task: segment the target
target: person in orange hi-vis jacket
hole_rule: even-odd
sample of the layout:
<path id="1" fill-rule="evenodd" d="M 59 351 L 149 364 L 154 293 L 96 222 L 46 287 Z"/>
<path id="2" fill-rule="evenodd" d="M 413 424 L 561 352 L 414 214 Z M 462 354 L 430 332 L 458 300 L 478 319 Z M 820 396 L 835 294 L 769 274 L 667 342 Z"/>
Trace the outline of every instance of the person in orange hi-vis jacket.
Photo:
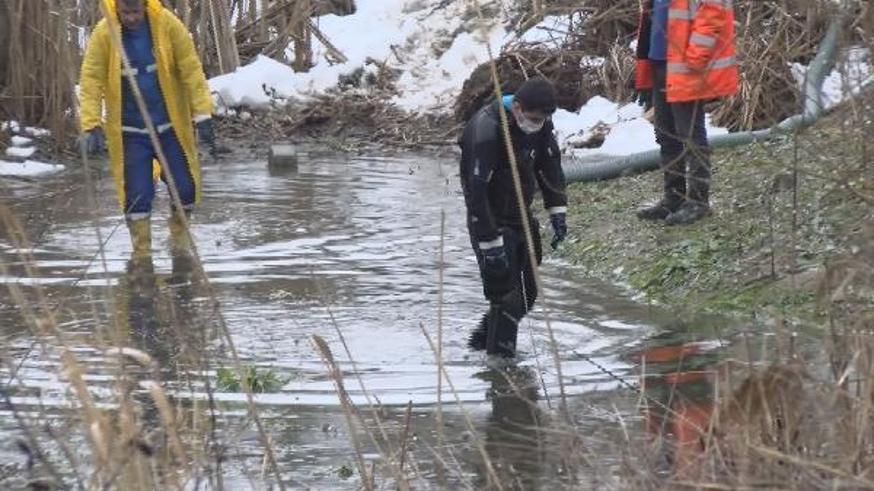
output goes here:
<path id="1" fill-rule="evenodd" d="M 640 219 L 664 222 L 669 225 L 691 224 L 710 214 L 711 153 L 706 136 L 704 103 L 736 94 L 738 87 L 738 73 L 735 49 L 734 13 L 731 0 L 642 0 L 637 49 L 636 86 L 641 103 L 654 108 L 656 139 L 660 147 L 664 180 L 664 195 L 657 204 L 637 211 Z"/>

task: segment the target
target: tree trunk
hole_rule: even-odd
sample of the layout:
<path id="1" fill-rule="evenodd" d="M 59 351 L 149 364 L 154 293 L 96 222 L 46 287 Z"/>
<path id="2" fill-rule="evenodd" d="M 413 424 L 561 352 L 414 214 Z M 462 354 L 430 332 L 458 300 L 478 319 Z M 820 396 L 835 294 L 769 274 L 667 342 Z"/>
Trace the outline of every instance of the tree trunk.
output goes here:
<path id="1" fill-rule="evenodd" d="M 10 44 L 9 40 L 10 22 L 7 2 L 0 2 L 0 94 L 3 93 L 8 83 L 8 72 L 9 48 Z"/>
<path id="2" fill-rule="evenodd" d="M 291 20 L 294 24 L 294 50 L 295 58 L 292 66 L 296 72 L 308 72 L 313 63 L 312 56 L 312 46 L 311 41 L 312 35 L 310 31 L 310 15 L 312 11 L 312 6 L 309 0 L 298 0 L 298 4 L 293 12 Z"/>

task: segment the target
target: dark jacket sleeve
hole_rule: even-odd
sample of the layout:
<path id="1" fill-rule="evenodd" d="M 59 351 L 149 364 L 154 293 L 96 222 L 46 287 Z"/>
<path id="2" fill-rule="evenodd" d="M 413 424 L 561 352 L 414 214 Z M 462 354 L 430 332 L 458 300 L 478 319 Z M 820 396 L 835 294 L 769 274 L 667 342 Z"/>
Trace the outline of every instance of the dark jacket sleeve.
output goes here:
<path id="1" fill-rule="evenodd" d="M 537 151 L 536 160 L 536 177 L 543 196 L 545 206 L 550 212 L 559 211 L 566 211 L 567 204 L 566 183 L 561 163 L 561 153 L 551 125 L 544 129 L 545 135 Z"/>
<path id="2" fill-rule="evenodd" d="M 493 120 L 480 111 L 468 124 L 463 141 L 463 150 L 467 164 L 462 171 L 466 174 L 461 178 L 465 185 L 465 198 L 469 216 L 471 232 L 475 240 L 481 243 L 487 243 L 495 241 L 500 235 L 490 208 L 489 197 L 490 182 L 499 165 L 501 148 L 496 127 Z"/>

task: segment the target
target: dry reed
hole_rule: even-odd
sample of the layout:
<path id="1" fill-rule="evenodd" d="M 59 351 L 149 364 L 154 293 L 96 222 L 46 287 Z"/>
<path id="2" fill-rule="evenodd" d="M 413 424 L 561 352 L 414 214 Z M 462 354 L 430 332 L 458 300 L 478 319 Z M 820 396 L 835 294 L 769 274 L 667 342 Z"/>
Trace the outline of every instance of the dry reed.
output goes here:
<path id="1" fill-rule="evenodd" d="M 29 125 L 44 127 L 52 131 L 52 151 L 59 152 L 68 148 L 77 128 L 72 112 L 84 38 L 101 16 L 98 2 L 70 0 L 9 0 L 0 3 L 0 120 L 13 120 Z M 309 17 L 329 13 L 348 14 L 356 10 L 353 0 L 240 0 L 232 2 L 225 0 L 177 0 L 166 2 L 185 22 L 193 34 L 203 65 L 210 76 L 234 71 L 242 63 L 261 53 L 291 63 L 297 70 L 306 71 L 312 64 L 311 36 L 315 36 L 328 47 L 328 57 L 341 63 L 345 58 L 311 21 Z M 286 51 L 291 42 L 294 59 L 286 60 Z M 268 39 L 266 33 L 274 31 L 280 33 Z"/>
<path id="2" fill-rule="evenodd" d="M 630 468 L 627 476 L 647 476 L 640 480 L 628 479 L 627 484 L 643 488 L 674 486 L 717 489 L 733 489 L 765 485 L 799 488 L 835 486 L 873 488 L 874 458 L 871 451 L 874 365 L 870 304 L 874 253 L 870 250 L 872 227 L 866 223 L 861 250 L 830 264 L 819 294 L 828 308 L 836 334 L 828 348 L 834 368 L 829 377 L 815 376 L 800 366 L 791 351 L 765 367 L 729 363 L 721 367 L 717 393 L 722 394 L 709 427 L 699 428 L 702 446 L 692 471 L 663 480 L 656 479 L 652 469 Z M 72 479 L 81 487 L 116 487 L 126 489 L 181 488 L 201 472 L 207 458 L 217 455 L 215 436 L 202 442 L 197 420 L 186 422 L 177 417 L 182 411 L 165 393 L 157 376 L 158 363 L 146 354 L 130 349 L 121 337 L 106 343 L 120 354 L 114 398 L 118 408 L 111 412 L 98 410 L 73 343 L 58 326 L 53 311 L 56 307 L 37 286 L 31 296 L 17 284 L 8 285 L 10 294 L 45 351 L 60 350 L 65 372 L 79 402 L 79 422 L 88 437 L 88 455 L 76 455 L 64 450 L 67 467 L 78 470 L 83 459 L 94 469 L 89 477 L 75 474 Z M 344 388 L 342 375 L 325 341 L 314 337 L 314 345 L 327 364 L 349 423 L 358 468 L 365 488 L 377 487 L 379 477 L 366 464 L 356 428 L 368 433 L 373 442 L 388 442 L 389 432 L 381 426 L 375 406 L 371 403 L 378 430 L 366 425 Z M 130 360 L 148 370 L 152 383 L 146 384 L 168 442 L 168 452 L 154 455 L 145 435 L 146 426 L 139 416 L 141 402 L 131 395 L 130 383 L 137 373 Z M 404 468 L 413 461 L 408 449 L 410 413 L 408 408 L 399 449 L 379 450 L 397 486 L 406 488 Z M 67 477 L 41 441 L 39 425 L 20 418 L 30 451 L 55 480 L 64 481 Z M 592 466 L 572 425 L 560 423 L 544 429 L 568 436 L 565 456 L 568 468 Z M 460 402 L 467 429 L 474 437 L 473 444 L 487 466 L 491 488 L 512 488 L 515 482 L 503 480 Z M 8 237 L 18 251 L 31 250 L 27 234 L 10 209 L 0 201 L 0 217 Z M 39 120 L 64 99 L 58 85 L 39 89 L 55 92 L 40 105 L 25 97 L 14 110 Z M 19 63 L 31 54 L 43 61 L 59 54 L 58 46 L 27 46 L 13 42 L 8 53 Z M 458 397 L 442 361 L 442 328 L 436 343 L 422 330 L 436 357 L 439 385 L 445 380 L 452 394 Z M 759 120 L 756 112 L 770 112 L 762 98 L 750 97 L 758 102 L 754 109 L 745 109 L 741 127 Z M 27 90 L 27 77 L 6 74 L 15 78 L 3 94 Z M 458 461 L 443 448 L 434 449 L 434 458 L 461 473 L 461 465 L 449 466 L 445 462 Z M 635 458 L 652 447 L 636 449 L 626 431 L 625 446 L 618 450 Z M 869 105 L 854 109 L 856 129 L 865 128 Z M 17 17 L 43 4 L 9 4 Z M 57 19 L 45 18 L 45 32 L 66 32 Z M 34 258 L 22 252 L 27 276 L 36 277 Z M 200 353 L 195 365 L 205 372 L 211 365 L 207 354 Z M 253 36 L 263 36 L 268 24 L 261 19 Z M 789 40 L 791 30 L 779 22 L 777 30 Z M 259 426 L 268 453 L 273 442 Z M 218 320 L 227 343 L 231 341 L 225 325 Z M 59 76 L 70 78 L 69 70 L 58 67 Z M 221 308 L 213 295 L 211 308 L 218 313 Z M 859 168 L 857 176 L 869 177 L 867 168 Z M 651 461 L 646 454 L 642 460 L 628 459 L 632 464 Z M 201 20 L 196 8 L 185 14 Z M 0 262 L 0 274 L 13 274 Z M 618 54 L 612 70 L 621 70 Z M 221 489 L 221 473 L 212 482 Z M 859 140 L 870 139 L 870 133 L 860 133 Z M 489 83 L 500 82 L 493 71 Z M 197 272 L 207 281 L 199 262 Z M 371 396 L 359 379 L 364 395 Z M 442 283 L 442 259 L 438 281 Z M 255 12 L 249 3 L 246 12 Z M 442 327 L 442 311 L 437 316 Z"/>

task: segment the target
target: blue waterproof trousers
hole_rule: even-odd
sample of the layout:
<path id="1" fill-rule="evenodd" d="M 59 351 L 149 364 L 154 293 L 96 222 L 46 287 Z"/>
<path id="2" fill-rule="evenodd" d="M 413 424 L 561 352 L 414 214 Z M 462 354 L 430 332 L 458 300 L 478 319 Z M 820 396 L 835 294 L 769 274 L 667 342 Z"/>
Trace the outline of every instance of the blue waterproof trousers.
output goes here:
<path id="1" fill-rule="evenodd" d="M 125 214 L 128 221 L 148 218 L 151 214 L 155 188 L 153 176 L 153 163 L 158 157 L 148 134 L 123 132 L 124 161 Z M 183 150 L 173 129 L 170 128 L 159 134 L 160 144 L 179 194 L 179 197 L 184 209 L 189 209 L 194 205 L 196 194 L 195 185 Z M 169 182 L 166 175 L 167 169 L 162 168 L 161 179 L 169 186 Z"/>

